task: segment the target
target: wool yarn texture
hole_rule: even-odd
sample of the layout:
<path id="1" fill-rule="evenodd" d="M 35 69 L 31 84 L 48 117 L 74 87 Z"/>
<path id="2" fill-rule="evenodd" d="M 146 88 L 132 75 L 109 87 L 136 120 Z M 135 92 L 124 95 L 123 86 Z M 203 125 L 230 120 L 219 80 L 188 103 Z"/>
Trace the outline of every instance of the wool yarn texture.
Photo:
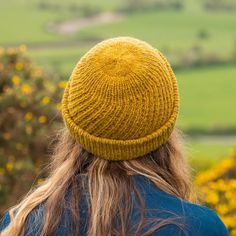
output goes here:
<path id="1" fill-rule="evenodd" d="M 104 159 L 117 161 L 134 159 L 142 156 L 156 149 L 167 142 L 174 128 L 178 114 L 179 106 L 179 95 L 177 82 L 173 71 L 169 63 L 163 54 L 146 42 L 132 37 L 121 37 L 110 38 L 98 43 L 85 54 L 81 58 L 73 70 L 63 94 L 62 101 L 62 113 L 63 121 L 73 138 L 85 149 L 96 156 Z"/>

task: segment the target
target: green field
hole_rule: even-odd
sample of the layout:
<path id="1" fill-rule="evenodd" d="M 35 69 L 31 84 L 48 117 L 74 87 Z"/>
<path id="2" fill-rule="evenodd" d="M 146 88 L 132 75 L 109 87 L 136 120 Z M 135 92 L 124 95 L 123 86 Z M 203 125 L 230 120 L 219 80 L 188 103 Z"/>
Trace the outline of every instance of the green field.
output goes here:
<path id="1" fill-rule="evenodd" d="M 81 54 L 76 51 L 84 51 L 84 48 L 88 48 L 95 44 L 99 39 L 115 36 L 126 35 L 134 36 L 148 41 L 154 46 L 162 50 L 166 51 L 170 50 L 179 53 L 189 50 L 193 47 L 200 47 L 203 52 L 207 52 L 222 58 L 230 58 L 236 50 L 236 33 L 235 28 L 236 22 L 236 18 L 233 13 L 223 12 L 206 12 L 201 6 L 201 1 L 185 1 L 185 7 L 182 11 L 167 10 L 163 11 L 155 10 L 140 11 L 125 15 L 122 20 L 118 22 L 88 27 L 73 35 L 61 35 L 54 33 L 49 33 L 47 30 L 48 23 L 70 19 L 76 19 L 82 16 L 80 14 L 67 9 L 69 5 L 77 2 L 73 0 L 65 1 L 61 1 L 58 5 L 62 7 L 58 10 L 45 10 L 39 9 L 38 5 L 40 1 L 36 0 L 29 1 L 25 0 L 9 0 L 1 3 L 0 27 L 1 36 L 0 39 L 0 45 L 4 46 L 21 44 L 23 43 L 29 45 L 30 51 L 36 59 L 48 65 L 57 54 L 57 65 L 59 65 L 66 74 L 69 70 L 68 61 L 77 60 Z M 105 10 L 113 10 L 121 6 L 126 1 L 110 1 L 106 0 L 98 1 L 87 1 L 83 0 L 79 2 L 81 5 L 86 4 Z M 54 0 L 49 0 L 48 3 L 58 3 Z M 48 50 L 46 54 L 40 52 L 45 49 Z M 201 33 L 205 34 L 205 38 L 200 38 Z M 86 44 L 86 40 L 90 41 Z"/>
<path id="2" fill-rule="evenodd" d="M 71 4 L 82 5 L 88 5 L 92 7 L 98 7 L 105 10 L 111 10 L 116 8 L 120 6 L 123 1 L 112 1 L 104 0 L 100 1 L 88 0 L 80 0 L 79 2 L 72 0 L 61 1 L 59 2 L 55 0 L 42 1 L 40 0 L 9 0 L 7 1 L 1 1 L 0 28 L 1 34 L 0 41 L 0 45 L 16 45 L 20 43 L 35 45 L 40 44 L 46 44 L 50 42 L 59 42 L 63 41 L 68 43 L 68 46 L 71 41 L 77 41 L 76 37 L 67 37 L 55 34 L 48 33 L 46 27 L 49 22 L 54 21 L 60 21 L 77 18 L 82 16 L 78 12 L 74 12 L 69 8 Z M 45 2 L 49 4 L 55 4 L 60 6 L 60 10 L 54 9 L 41 9 L 37 6 L 42 2 Z"/>
<path id="3" fill-rule="evenodd" d="M 186 50 L 196 45 L 201 46 L 204 51 L 214 52 L 222 56 L 229 56 L 232 50 L 236 36 L 235 26 L 236 24 L 236 17 L 232 14 L 221 14 L 217 13 L 211 14 L 193 8 L 189 10 L 161 12 L 157 11 L 139 12 L 131 14 L 127 18 L 120 22 L 108 24 L 103 26 L 92 27 L 82 30 L 78 36 L 81 37 L 91 38 L 102 37 L 108 37 L 120 35 L 131 35 L 146 40 L 159 49 Z M 202 30 L 206 31 L 209 37 L 205 39 L 199 39 L 198 35 Z"/>
<path id="4" fill-rule="evenodd" d="M 44 68 L 52 70 L 61 75 L 63 79 L 67 79 L 78 60 L 88 49 L 99 41 L 108 37 L 128 35 L 140 38 L 149 42 L 166 54 L 170 62 L 174 64 L 179 57 L 185 53 L 191 54 L 191 50 L 198 48 L 200 54 L 207 54 L 223 61 L 230 60 L 232 62 L 219 65 L 188 68 L 184 68 L 184 63 L 181 69 L 175 70 L 179 84 L 181 99 L 181 108 L 178 120 L 178 125 L 185 130 L 198 129 L 204 130 L 227 129 L 236 128 L 236 65 L 232 59 L 236 52 L 236 32 L 235 28 L 236 22 L 235 12 L 210 12 L 203 9 L 201 0 L 196 1 L 192 0 L 184 1 L 184 9 L 179 11 L 171 10 L 161 11 L 157 9 L 142 11 L 137 11 L 124 15 L 121 21 L 87 27 L 72 35 L 65 35 L 54 33 L 49 33 L 47 27 L 50 22 L 61 22 L 81 18 L 81 12 L 72 11 L 71 5 L 86 5 L 100 11 L 113 11 L 122 6 L 127 1 L 89 0 L 82 0 L 78 2 L 74 0 L 61 1 L 51 0 L 46 1 L 36 0 L 10 0 L 1 2 L 0 27 L 0 46 L 7 47 L 22 44 L 28 45 L 28 54 L 33 60 Z M 234 144 L 203 143 L 192 139 L 190 143 L 190 153 L 202 160 L 208 155 L 210 160 L 215 160 L 222 157 Z M 41 1 L 59 6 L 58 10 L 38 8 Z"/>
<path id="5" fill-rule="evenodd" d="M 223 65 L 221 66 L 216 66 L 193 69 L 188 69 L 176 72 L 179 84 L 181 97 L 181 107 L 179 119 L 179 125 L 184 128 L 199 127 L 212 129 L 217 128 L 236 127 L 236 95 L 235 91 L 236 85 L 236 65 Z"/>

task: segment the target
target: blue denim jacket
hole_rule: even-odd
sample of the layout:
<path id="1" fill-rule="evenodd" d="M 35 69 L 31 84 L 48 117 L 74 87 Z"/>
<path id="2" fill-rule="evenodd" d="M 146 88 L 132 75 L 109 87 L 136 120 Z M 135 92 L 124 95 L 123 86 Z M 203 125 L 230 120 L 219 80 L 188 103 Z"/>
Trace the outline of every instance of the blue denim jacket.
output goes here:
<path id="1" fill-rule="evenodd" d="M 228 232 L 224 224 L 216 213 L 209 208 L 188 202 L 166 193 L 157 188 L 154 184 L 145 177 L 140 175 L 137 175 L 132 177 L 144 200 L 147 211 L 145 217 L 168 219 L 178 216 L 177 222 L 185 225 L 184 229 L 182 229 L 178 226 L 171 224 L 163 226 L 159 230 L 152 234 L 152 236 L 171 236 L 175 235 L 182 236 L 229 236 Z M 43 225 L 43 220 L 44 210 L 43 204 L 41 204 L 31 212 L 28 218 L 25 236 L 39 236 Z M 58 236 L 63 236 L 70 235 L 70 218 L 69 213 L 65 211 L 63 214 L 55 235 Z M 80 231 L 78 235 L 82 236 L 86 235 L 87 227 L 87 218 L 86 214 L 87 210 L 86 201 L 81 202 L 80 212 L 81 222 Z M 6 212 L 0 226 L 0 232 L 9 224 L 10 220 L 8 212 Z M 135 211 L 135 206 L 131 216 L 131 222 L 135 224 L 139 219 L 139 213 Z"/>

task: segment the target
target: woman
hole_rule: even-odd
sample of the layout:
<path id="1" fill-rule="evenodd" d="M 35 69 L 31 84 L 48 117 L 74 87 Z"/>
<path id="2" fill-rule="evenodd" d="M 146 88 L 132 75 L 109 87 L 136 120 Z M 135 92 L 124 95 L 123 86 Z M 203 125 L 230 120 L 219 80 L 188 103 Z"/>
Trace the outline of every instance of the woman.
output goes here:
<path id="1" fill-rule="evenodd" d="M 59 133 L 59 140 L 54 148 L 49 176 L 42 185 L 32 191 L 18 204 L 5 213 L 2 225 L 2 236 L 35 235 L 45 236 L 58 235 L 120 236 L 147 235 L 170 236 L 168 235 L 224 236 L 228 235 L 227 229 L 217 214 L 208 208 L 192 203 L 193 189 L 191 185 L 190 170 L 183 157 L 179 135 L 175 127 L 179 106 L 179 94 L 175 76 L 166 58 L 157 50 L 144 41 L 128 37 L 118 37 L 102 41 L 86 53 L 78 63 L 73 71 L 63 95 L 62 104 L 62 115 L 65 126 Z"/>

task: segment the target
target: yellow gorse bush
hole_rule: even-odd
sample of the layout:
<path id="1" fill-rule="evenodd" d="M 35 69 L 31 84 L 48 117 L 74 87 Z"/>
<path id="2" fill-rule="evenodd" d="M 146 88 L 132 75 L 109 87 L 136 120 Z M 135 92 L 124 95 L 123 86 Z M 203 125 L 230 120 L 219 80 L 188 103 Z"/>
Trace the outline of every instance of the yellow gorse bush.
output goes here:
<path id="1" fill-rule="evenodd" d="M 43 97 L 43 99 L 41 101 L 42 104 L 44 105 L 48 105 L 50 101 L 50 98 L 47 96 Z"/>
<path id="2" fill-rule="evenodd" d="M 61 81 L 55 73 L 49 74 L 33 64 L 29 58 L 25 54 L 27 48 L 24 44 L 16 48 L 0 48 L 0 144 L 0 204 L 6 204 L 6 198 L 13 191 L 18 193 L 26 191 L 36 176 L 40 167 L 37 163 L 44 164 L 47 160 L 47 155 L 48 137 L 59 124 L 61 118 L 57 115 L 60 110 L 58 106 L 61 100 L 63 89 L 65 85 L 65 81 Z M 19 197 L 16 194 L 15 198 Z"/>
<path id="3" fill-rule="evenodd" d="M 227 226 L 231 236 L 236 236 L 236 150 L 232 150 L 228 157 L 223 160 L 213 167 L 203 172 L 196 176 L 195 183 L 197 187 L 200 191 L 200 197 L 206 204 L 208 206 L 216 211 Z"/>

